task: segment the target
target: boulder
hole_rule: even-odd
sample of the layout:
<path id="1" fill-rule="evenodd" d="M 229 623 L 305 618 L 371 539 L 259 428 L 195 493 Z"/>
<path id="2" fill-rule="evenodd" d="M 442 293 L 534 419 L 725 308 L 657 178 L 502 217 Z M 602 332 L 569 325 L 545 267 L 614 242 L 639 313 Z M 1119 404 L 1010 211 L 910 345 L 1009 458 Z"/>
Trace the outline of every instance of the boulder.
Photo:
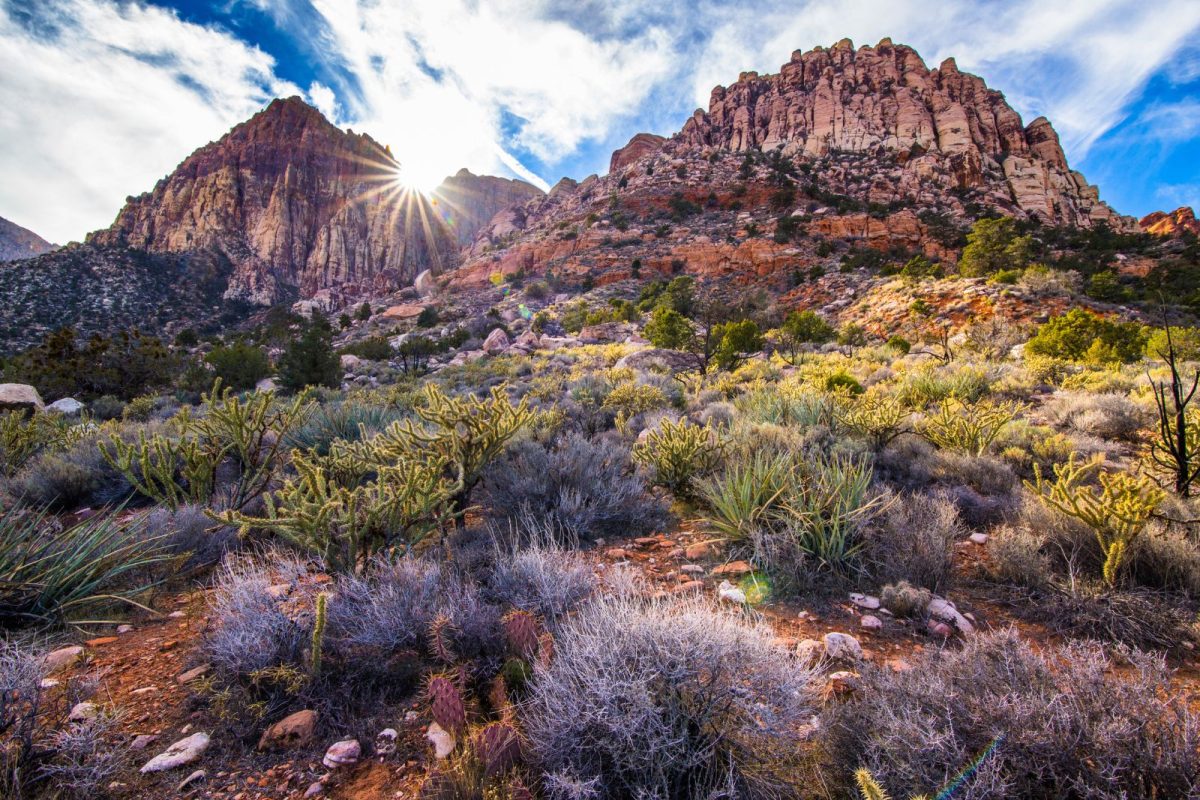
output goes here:
<path id="1" fill-rule="evenodd" d="M 824 635 L 823 640 L 825 654 L 830 658 L 840 660 L 860 660 L 864 655 L 859 641 L 850 634 L 838 632 L 831 632 Z"/>
<path id="2" fill-rule="evenodd" d="M 208 747 L 210 743 L 210 737 L 206 733 L 198 732 L 176 742 L 165 751 L 150 760 L 139 771 L 144 774 L 163 771 L 180 767 L 198 760 Z"/>
<path id="3" fill-rule="evenodd" d="M 57 413 L 66 416 L 78 416 L 86 407 L 83 403 L 73 398 L 67 397 L 58 400 L 46 406 L 44 411 L 52 413 Z"/>
<path id="4" fill-rule="evenodd" d="M 422 296 L 429 296 L 436 290 L 436 282 L 431 271 L 427 269 L 418 274 L 414 281 L 413 285 L 417 292 Z"/>
<path id="5" fill-rule="evenodd" d="M 657 348 L 651 348 L 633 352 L 619 359 L 615 366 L 619 368 L 629 368 L 645 371 L 666 372 L 672 374 L 678 374 L 695 368 L 696 364 L 695 358 L 689 354 L 681 351 Z"/>
<path id="6" fill-rule="evenodd" d="M 0 411 L 18 410 L 23 411 L 43 411 L 45 406 L 42 399 L 34 387 L 26 384 L 10 383 L 2 383 L 0 387 Z"/>
<path id="7" fill-rule="evenodd" d="M 511 344 L 508 336 L 502 328 L 496 328 L 486 338 L 482 346 L 484 352 L 491 355 L 495 355 L 504 352 Z"/>
<path id="8" fill-rule="evenodd" d="M 342 370 L 352 370 L 361 365 L 362 359 L 357 356 L 350 354 L 344 354 L 340 356 L 340 362 Z"/>

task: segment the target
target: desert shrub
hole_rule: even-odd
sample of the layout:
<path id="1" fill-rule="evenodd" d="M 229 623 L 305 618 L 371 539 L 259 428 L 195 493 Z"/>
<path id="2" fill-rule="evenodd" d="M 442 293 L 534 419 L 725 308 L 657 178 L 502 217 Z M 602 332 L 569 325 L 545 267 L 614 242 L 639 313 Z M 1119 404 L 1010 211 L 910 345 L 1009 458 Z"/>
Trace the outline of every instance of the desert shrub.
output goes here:
<path id="1" fill-rule="evenodd" d="M 669 401 L 666 393 L 657 386 L 641 384 L 633 381 L 626 381 L 617 385 L 608 393 L 601 407 L 614 413 L 617 428 L 623 431 L 630 419 L 639 414 L 668 406 Z"/>
<path id="2" fill-rule="evenodd" d="M 577 553 L 540 547 L 532 547 L 499 553 L 495 566 L 483 585 L 483 595 L 489 601 L 501 607 L 522 609 L 537 615 L 550 630 L 555 630 L 560 620 L 576 608 L 596 590 L 597 581 L 591 567 L 585 559 Z"/>
<path id="3" fill-rule="evenodd" d="M 1137 441 L 1138 433 L 1151 421 L 1149 412 L 1122 395 L 1069 393 L 1055 395 L 1048 403 L 1043 404 L 1043 412 L 1052 424 L 1079 432 L 1110 439 Z"/>
<path id="4" fill-rule="evenodd" d="M 127 480 L 105 460 L 98 446 L 98 436 L 93 433 L 65 448 L 44 451 L 30 461 L 15 475 L 11 485 L 12 491 L 23 503 L 37 507 L 48 507 L 57 510 L 71 510 L 86 506 L 93 507 L 109 505 L 129 496 L 132 488 Z"/>
<path id="5" fill-rule="evenodd" d="M 813 669 L 777 645 L 769 628 L 752 625 L 698 603 L 658 604 L 637 599 L 602 598 L 587 606 L 555 635 L 555 656 L 549 666 L 539 666 L 528 702 L 520 708 L 531 752 L 556 797 L 572 798 L 569 786 L 589 786 L 594 798 L 657 797 L 666 800 L 716 796 L 719 791 L 746 798 L 798 797 L 803 793 L 797 779 L 800 751 L 815 698 Z"/>
<path id="6" fill-rule="evenodd" d="M 956 542 L 965 537 L 966 531 L 955 504 L 944 494 L 913 494 L 899 498 L 890 504 L 865 534 L 865 555 L 872 573 L 882 582 L 906 581 L 935 591 L 944 591 L 949 585 L 952 572 L 953 549 Z"/>
<path id="7" fill-rule="evenodd" d="M 235 528 L 216 524 L 200 506 L 183 505 L 173 511 L 164 507 L 154 507 L 143 515 L 144 537 L 160 541 L 164 550 L 180 562 L 179 569 L 184 572 L 218 564 L 226 554 L 237 548 L 239 541 Z"/>
<path id="8" fill-rule="evenodd" d="M 1133 651 L 1123 654 L 1132 668 L 1115 674 L 1101 644 L 1074 644 L 1035 651 L 1012 630 L 976 635 L 958 651 L 933 651 L 919 658 L 913 669 L 900 672 L 872 665 L 863 671 L 864 686 L 849 703 L 827 709 L 822 727 L 833 775 L 843 775 L 848 764 L 868 768 L 889 792 L 937 791 L 1001 736 L 1002 742 L 959 787 L 955 796 L 969 800 L 998 797 L 1053 798 L 1143 798 L 1192 796 L 1200 785 L 1200 727 L 1183 700 L 1169 685 L 1169 672 L 1161 658 Z"/>
<path id="9" fill-rule="evenodd" d="M 91 718 L 72 723 L 55 731 L 46 744 L 48 748 L 48 756 L 37 768 L 37 782 L 54 787 L 54 791 L 62 796 L 84 799 L 102 796 L 112 781 L 125 765 L 126 751 L 115 744 L 120 735 L 117 714 L 102 712 Z"/>
<path id="10" fill-rule="evenodd" d="M 1141 357 L 1146 342 L 1146 333 L 1138 323 L 1113 321 L 1099 316 L 1081 308 L 1074 308 L 1065 314 L 1051 319 L 1039 327 L 1036 333 L 1024 347 L 1028 354 L 1096 364 L 1100 363 L 1133 362 Z"/>
<path id="11" fill-rule="evenodd" d="M 340 385 L 342 374 L 339 355 L 334 351 L 332 344 L 333 331 L 328 322 L 314 315 L 314 319 L 305 328 L 299 337 L 288 344 L 278 363 L 279 383 L 284 388 L 293 391 L 298 391 L 308 386 L 323 386 L 335 388 Z"/>
<path id="12" fill-rule="evenodd" d="M 1185 591 L 1193 597 L 1200 597 L 1200 554 L 1193 539 L 1185 533 L 1167 527 L 1153 520 L 1143 535 L 1136 539 L 1128 564 L 1130 579 L 1135 585 L 1160 589 Z"/>
<path id="13" fill-rule="evenodd" d="M 1051 470 L 1054 464 L 1064 462 L 1078 449 L 1076 441 L 1066 434 L 1056 432 L 1048 426 L 1036 425 L 1025 419 L 1017 419 L 1004 428 L 994 442 L 993 449 L 1024 478 L 1033 478 L 1034 464 L 1045 470 Z"/>
<path id="14" fill-rule="evenodd" d="M 1033 253 L 1033 238 L 1029 235 L 1020 235 L 1016 221 L 1008 217 L 977 219 L 967 237 L 967 246 L 963 249 L 959 264 L 960 275 L 971 277 L 986 277 L 1002 271 L 1021 271 L 1028 265 Z"/>
<path id="15" fill-rule="evenodd" d="M 966 403 L 974 403 L 988 393 L 990 386 L 988 375 L 984 370 L 974 367 L 953 367 L 924 368 L 907 373 L 896 388 L 895 395 L 898 400 L 910 408 L 918 410 L 951 399 Z"/>
<path id="16" fill-rule="evenodd" d="M 711 427 L 715 429 L 728 428 L 734 421 L 737 415 L 737 410 L 733 404 L 725 401 L 718 401 L 710 403 L 702 408 L 697 415 L 697 420 L 702 426 Z"/>
<path id="17" fill-rule="evenodd" d="M 363 359 L 374 361 L 385 361 L 396 355 L 387 336 L 371 336 L 356 342 L 350 343 L 340 349 L 341 354 L 353 355 Z"/>
<path id="18" fill-rule="evenodd" d="M 994 530 L 989 541 L 986 571 L 993 580 L 1003 583 L 1037 589 L 1048 587 L 1053 580 L 1051 559 L 1042 551 L 1046 543 L 1043 538 L 1023 527 L 1003 526 Z"/>
<path id="19" fill-rule="evenodd" d="M 873 388 L 858 396 L 844 399 L 838 404 L 834 413 L 838 423 L 852 433 L 866 439 L 873 452 L 878 452 L 894 439 L 907 431 L 910 413 L 899 400 L 879 389 Z"/>
<path id="20" fill-rule="evenodd" d="M 249 557 L 229 560 L 220 569 L 215 579 L 208 612 L 212 624 L 201 644 L 201 649 L 219 679 L 235 683 L 250 681 L 255 674 L 274 667 L 302 663 L 304 650 L 310 641 L 312 620 L 298 615 L 294 618 L 285 613 L 277 602 L 273 586 L 286 585 L 287 580 L 306 572 L 301 564 L 277 554 L 269 558 L 270 568 Z"/>
<path id="21" fill-rule="evenodd" d="M 1185 608 L 1156 593 L 1140 589 L 1113 590 L 1093 583 L 1072 582 L 1053 585 L 1049 591 L 1042 592 L 1021 609 L 1022 616 L 1042 625 L 1059 636 L 1113 643 L 1130 647 L 1168 651 L 1178 649 L 1185 643 L 1194 646 L 1196 638 L 1194 615 Z"/>
<path id="22" fill-rule="evenodd" d="M 734 404 L 748 421 L 803 427 L 810 427 L 820 424 L 832 424 L 834 417 L 834 400 L 829 394 L 815 391 L 800 389 L 790 384 L 779 384 L 774 387 L 754 390 L 738 397 Z"/>
<path id="23" fill-rule="evenodd" d="M 99 514 L 70 525 L 63 525 L 43 511 L 10 508 L 0 515 L 0 623 L 14 626 L 35 623 L 61 622 L 102 611 L 114 605 L 136 605 L 136 598 L 148 589 L 145 569 L 168 558 L 159 541 L 141 536 L 139 523 L 120 520 L 119 513 Z"/>
<path id="24" fill-rule="evenodd" d="M 649 470 L 652 482 L 667 489 L 677 496 L 686 499 L 694 496 L 696 480 L 712 471 L 720 463 L 722 444 L 711 428 L 697 426 L 685 419 L 675 422 L 665 419 L 657 429 L 650 430 L 632 451 L 634 460 Z"/>
<path id="25" fill-rule="evenodd" d="M 663 524 L 666 518 L 662 504 L 648 495 L 642 478 L 634 471 L 628 448 L 612 439 L 590 440 L 573 432 L 547 447 L 532 441 L 520 442 L 486 471 L 481 484 L 480 500 L 494 518 L 506 520 L 515 525 L 531 522 L 554 530 L 571 540 L 589 540 L 618 533 L 641 535 Z"/>

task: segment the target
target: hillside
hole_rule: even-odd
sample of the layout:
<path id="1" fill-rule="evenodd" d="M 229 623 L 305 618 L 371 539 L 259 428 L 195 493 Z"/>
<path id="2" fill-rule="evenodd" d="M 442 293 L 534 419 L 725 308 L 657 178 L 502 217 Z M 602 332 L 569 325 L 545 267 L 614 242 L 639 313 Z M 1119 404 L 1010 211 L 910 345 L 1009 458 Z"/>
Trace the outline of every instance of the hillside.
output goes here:
<path id="1" fill-rule="evenodd" d="M 49 243 L 33 232 L 0 217 L 0 262 L 17 260 L 34 257 L 54 249 L 55 245 Z"/>

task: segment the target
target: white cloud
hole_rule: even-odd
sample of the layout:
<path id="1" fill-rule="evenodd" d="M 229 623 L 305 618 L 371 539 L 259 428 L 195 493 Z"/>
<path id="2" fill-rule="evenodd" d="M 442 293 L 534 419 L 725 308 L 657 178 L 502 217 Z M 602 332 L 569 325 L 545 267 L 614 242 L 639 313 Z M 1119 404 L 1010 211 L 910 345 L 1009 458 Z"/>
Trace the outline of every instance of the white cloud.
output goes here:
<path id="1" fill-rule="evenodd" d="M 1185 206 L 1193 208 L 1200 208 L 1200 183 L 1184 183 L 1180 184 L 1168 184 L 1157 187 L 1154 195 L 1165 203 L 1165 208 L 1169 210 Z"/>
<path id="2" fill-rule="evenodd" d="M 96 0 L 56 0 L 39 8 L 43 20 L 53 22 L 53 29 L 22 27 L 6 7 L 0 6 L 0 138 L 0 214 L 59 243 L 82 238 L 83 233 L 110 224 L 128 193 L 147 190 L 198 146 L 223 134 L 231 125 L 249 116 L 276 94 L 298 93 L 295 88 L 274 79 L 272 58 L 222 32 L 186 23 L 162 9 Z"/>

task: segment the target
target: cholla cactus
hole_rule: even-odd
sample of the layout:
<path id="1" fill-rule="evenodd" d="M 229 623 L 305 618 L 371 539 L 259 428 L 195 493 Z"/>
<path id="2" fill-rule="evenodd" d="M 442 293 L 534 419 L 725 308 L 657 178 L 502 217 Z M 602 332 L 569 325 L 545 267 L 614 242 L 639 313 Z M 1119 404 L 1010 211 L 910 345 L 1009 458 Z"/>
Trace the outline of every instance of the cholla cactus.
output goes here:
<path id="1" fill-rule="evenodd" d="M 310 672 L 314 677 L 320 674 L 322 663 L 323 642 L 327 618 L 328 593 L 322 592 L 317 595 L 315 618 L 311 642 Z"/>
<path id="2" fill-rule="evenodd" d="M 860 395 L 840 398 L 835 408 L 834 417 L 838 423 L 853 433 L 866 439 L 874 452 L 879 452 L 892 440 L 909 430 L 910 413 L 898 399 L 875 386 Z"/>
<path id="3" fill-rule="evenodd" d="M 455 660 L 455 654 L 453 650 L 453 632 L 451 619 L 444 613 L 439 613 L 430 624 L 430 649 L 435 658 L 447 665 L 452 664 Z"/>
<path id="4" fill-rule="evenodd" d="M 891 800 L 890 796 L 884 790 L 869 771 L 864 768 L 855 771 L 855 778 L 862 800 Z M 909 800 L 928 800 L 927 795 L 913 795 Z"/>
<path id="5" fill-rule="evenodd" d="M 921 425 L 921 433 L 938 447 L 962 451 L 975 456 L 982 456 L 1007 425 L 1026 407 L 1017 402 L 996 402 L 985 400 L 974 403 L 963 403 L 951 398 L 942 402 L 934 413 L 928 416 Z"/>
<path id="6" fill-rule="evenodd" d="M 530 612 L 522 610 L 513 610 L 504 616 L 502 623 L 503 628 L 510 651 L 516 656 L 526 660 L 531 659 L 538 653 L 540 632 L 537 620 Z"/>
<path id="7" fill-rule="evenodd" d="M 522 754 L 522 746 L 518 733 L 514 726 L 506 722 L 493 722 L 484 727 L 474 736 L 473 745 L 476 754 L 483 764 L 485 777 L 491 778 L 509 771 L 520 761 Z"/>
<path id="8" fill-rule="evenodd" d="M 1081 521 L 1093 530 L 1104 556 L 1103 578 L 1110 586 L 1115 585 L 1129 554 L 1129 547 L 1144 528 L 1151 514 L 1165 497 L 1165 493 L 1148 477 L 1101 471 L 1101 460 L 1094 460 L 1080 464 L 1073 453 L 1067 463 L 1054 466 L 1054 483 L 1043 478 L 1040 468 L 1035 464 L 1036 483 L 1025 482 L 1026 487 L 1035 492 L 1047 506 Z M 1098 486 L 1092 483 L 1093 478 L 1098 482 Z"/>
<path id="9" fill-rule="evenodd" d="M 433 676 L 429 679 L 426 691 L 434 721 L 443 729 L 457 738 L 467 727 L 466 707 L 462 692 L 453 678 L 445 674 Z"/>
<path id="10" fill-rule="evenodd" d="M 644 440 L 635 446 L 632 453 L 634 460 L 651 470 L 653 483 L 668 489 L 678 497 L 687 498 L 694 496 L 696 479 L 714 470 L 719 465 L 722 448 L 715 432 L 710 426 L 701 427 L 683 419 L 677 423 L 665 418 L 658 429 L 649 432 Z"/>

